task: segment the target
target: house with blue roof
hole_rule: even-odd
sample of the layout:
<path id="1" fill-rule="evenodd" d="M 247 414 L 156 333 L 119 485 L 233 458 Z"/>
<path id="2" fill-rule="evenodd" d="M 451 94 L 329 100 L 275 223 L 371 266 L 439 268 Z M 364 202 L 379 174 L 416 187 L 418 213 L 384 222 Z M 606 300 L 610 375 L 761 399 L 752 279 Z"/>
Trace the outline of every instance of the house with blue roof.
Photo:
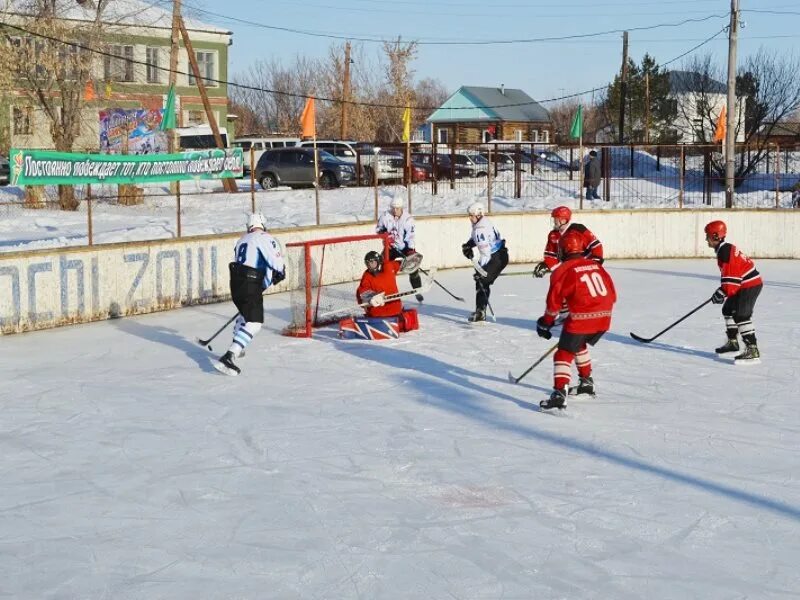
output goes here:
<path id="1" fill-rule="evenodd" d="M 427 122 L 430 126 L 430 139 L 442 144 L 475 144 L 495 141 L 549 143 L 553 137 L 553 125 L 548 111 L 521 89 L 468 86 L 462 86 L 428 117 Z"/>

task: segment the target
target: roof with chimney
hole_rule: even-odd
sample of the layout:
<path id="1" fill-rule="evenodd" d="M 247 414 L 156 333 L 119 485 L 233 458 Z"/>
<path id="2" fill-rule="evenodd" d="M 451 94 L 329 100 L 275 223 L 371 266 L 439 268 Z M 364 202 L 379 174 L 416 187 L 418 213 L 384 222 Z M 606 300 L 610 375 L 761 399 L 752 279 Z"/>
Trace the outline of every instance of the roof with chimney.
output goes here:
<path id="1" fill-rule="evenodd" d="M 521 89 L 494 87 L 462 86 L 428 117 L 427 121 L 437 123 L 475 121 L 500 122 L 551 122 L 550 115 L 546 109 Z"/>

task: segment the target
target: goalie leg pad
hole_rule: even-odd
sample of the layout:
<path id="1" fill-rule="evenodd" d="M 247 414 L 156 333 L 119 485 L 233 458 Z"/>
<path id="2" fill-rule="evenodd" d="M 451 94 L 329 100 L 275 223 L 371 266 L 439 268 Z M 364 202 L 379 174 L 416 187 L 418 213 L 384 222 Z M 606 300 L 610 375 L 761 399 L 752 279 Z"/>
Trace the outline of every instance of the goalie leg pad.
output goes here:
<path id="1" fill-rule="evenodd" d="M 398 339 L 401 331 L 398 317 L 389 317 L 385 318 L 353 318 L 340 321 L 339 336 L 342 339 L 354 339 L 375 340 Z"/>

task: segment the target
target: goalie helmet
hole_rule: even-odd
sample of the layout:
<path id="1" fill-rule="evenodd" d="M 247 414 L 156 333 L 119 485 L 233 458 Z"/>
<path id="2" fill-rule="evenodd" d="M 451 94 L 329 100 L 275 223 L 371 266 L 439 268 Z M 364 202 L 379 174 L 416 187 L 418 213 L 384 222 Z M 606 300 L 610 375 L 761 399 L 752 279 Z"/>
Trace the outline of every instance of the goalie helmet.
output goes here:
<path id="1" fill-rule="evenodd" d="M 704 229 L 707 239 L 711 239 L 715 241 L 723 241 L 727 234 L 727 228 L 725 223 L 719 219 L 708 223 Z"/>
<path id="2" fill-rule="evenodd" d="M 373 250 L 366 253 L 364 258 L 364 262 L 368 269 L 372 272 L 376 272 L 381 270 L 382 262 L 381 256 L 378 252 Z M 371 269 L 369 265 L 370 261 L 376 261 L 377 265 L 374 269 Z"/>
<path id="3" fill-rule="evenodd" d="M 259 228 L 266 231 L 265 218 L 261 213 L 253 213 L 248 216 L 247 222 L 247 227 L 248 231 L 252 231 L 254 229 Z"/>
<path id="4" fill-rule="evenodd" d="M 478 202 L 471 204 L 468 208 L 468 216 L 483 217 L 485 213 L 484 208 L 482 204 Z"/>
<path id="5" fill-rule="evenodd" d="M 565 259 L 576 256 L 582 256 L 585 250 L 585 243 L 583 237 L 578 231 L 571 230 L 564 233 L 559 240 L 559 247 L 561 256 Z"/>

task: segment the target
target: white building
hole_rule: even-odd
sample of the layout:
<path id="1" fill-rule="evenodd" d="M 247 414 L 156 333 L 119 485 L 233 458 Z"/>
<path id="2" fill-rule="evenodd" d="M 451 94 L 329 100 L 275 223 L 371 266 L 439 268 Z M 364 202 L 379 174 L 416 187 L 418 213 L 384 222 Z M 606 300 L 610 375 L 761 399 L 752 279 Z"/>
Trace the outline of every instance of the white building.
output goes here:
<path id="1" fill-rule="evenodd" d="M 720 113 L 727 101 L 727 90 L 726 85 L 700 73 L 687 71 L 670 71 L 670 98 L 678 112 L 673 127 L 678 143 L 708 143 L 713 140 L 716 123 Z M 737 126 L 736 142 L 743 142 L 745 137 L 744 126 L 744 99 L 740 98 L 736 108 L 737 112 L 736 118 Z"/>

